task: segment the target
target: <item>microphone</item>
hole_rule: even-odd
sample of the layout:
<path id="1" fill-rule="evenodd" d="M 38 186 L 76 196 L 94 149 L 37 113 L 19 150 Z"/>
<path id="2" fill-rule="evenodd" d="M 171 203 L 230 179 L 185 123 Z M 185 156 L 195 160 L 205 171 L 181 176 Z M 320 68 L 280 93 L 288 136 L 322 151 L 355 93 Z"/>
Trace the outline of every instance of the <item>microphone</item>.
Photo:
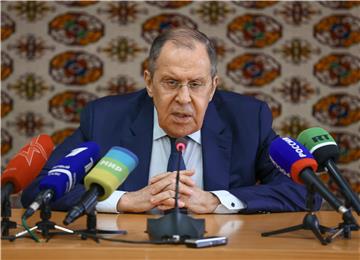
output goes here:
<path id="1" fill-rule="evenodd" d="M 91 212 L 95 207 L 97 201 L 102 201 L 108 198 L 125 180 L 138 164 L 138 157 L 130 151 L 121 147 L 112 147 L 107 153 L 96 165 L 84 179 L 84 184 L 87 191 L 82 197 L 79 203 L 72 208 L 68 213 L 63 224 L 68 225 L 85 213 Z"/>
<path id="2" fill-rule="evenodd" d="M 175 143 L 176 149 L 179 153 L 181 153 L 185 151 L 188 141 L 186 138 L 182 137 L 177 139 L 176 139 Z"/>
<path id="3" fill-rule="evenodd" d="M 181 158 L 182 154 L 185 150 L 188 142 L 186 138 L 182 137 L 177 139 L 176 138 L 175 144 L 176 150 L 177 150 L 179 154 L 178 161 L 176 178 L 175 191 L 175 209 L 176 211 L 180 211 L 178 205 L 179 183 L 180 173 L 179 173 Z"/>
<path id="4" fill-rule="evenodd" d="M 338 169 L 335 163 L 339 156 L 339 150 L 337 145 L 335 141 L 329 133 L 325 130 L 319 127 L 315 127 L 307 129 L 301 132 L 297 138 L 297 140 L 307 148 L 312 154 L 318 163 L 321 170 L 324 169 L 328 172 L 331 177 L 337 184 L 342 195 L 345 197 L 347 206 L 352 207 L 360 216 L 360 200 L 358 196 L 354 193 L 349 185 L 345 179 L 341 174 Z"/>
<path id="5" fill-rule="evenodd" d="M 284 174 L 299 184 L 305 183 L 308 187 L 312 187 L 337 211 L 343 214 L 343 217 L 347 220 L 356 223 L 356 222 L 352 215 L 350 210 L 345 207 L 326 187 L 324 184 L 314 173 L 317 169 L 317 163 L 309 151 L 302 145 L 293 139 L 288 137 L 281 138 L 279 137 L 272 142 L 269 149 L 270 158 L 274 165 Z"/>
<path id="6" fill-rule="evenodd" d="M 43 134 L 39 135 L 39 136 L 32 138 L 30 142 L 21 149 L 9 162 L 7 166 L 3 172 L 1 176 L 1 205 L 3 205 L 4 201 L 10 194 L 17 193 L 22 190 L 27 186 L 34 180 L 36 176 L 41 170 L 45 164 L 53 150 L 54 146 L 53 142 L 50 136 Z"/>
<path id="7" fill-rule="evenodd" d="M 26 209 L 23 215 L 23 218 L 27 219 L 43 204 L 49 203 L 51 201 L 55 201 L 74 188 L 76 184 L 82 182 L 86 174 L 99 159 L 100 147 L 94 142 L 85 142 L 60 159 L 58 163 L 49 170 L 46 176 L 39 182 L 39 188 L 41 191 L 37 196 L 33 203 Z"/>
<path id="8" fill-rule="evenodd" d="M 180 168 L 180 164 L 182 157 L 182 152 L 184 152 L 186 148 L 187 142 L 187 138 L 178 138 L 175 142 L 176 149 L 178 152 L 178 160 L 176 180 L 175 193 L 175 206 L 174 210 L 160 218 L 156 219 L 147 219 L 147 232 L 151 240 L 159 241 L 160 240 L 167 241 L 173 243 L 179 243 L 184 241 L 189 238 L 202 238 L 205 231 L 205 219 L 194 219 L 187 215 L 181 212 L 178 206 L 179 188 Z"/>

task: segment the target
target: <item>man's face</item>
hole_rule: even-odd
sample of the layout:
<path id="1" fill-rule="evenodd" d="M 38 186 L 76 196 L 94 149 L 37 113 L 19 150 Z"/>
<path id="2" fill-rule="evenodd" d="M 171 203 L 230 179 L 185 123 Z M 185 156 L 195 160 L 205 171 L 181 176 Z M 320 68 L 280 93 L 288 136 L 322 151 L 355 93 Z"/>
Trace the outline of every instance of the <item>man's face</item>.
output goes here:
<path id="1" fill-rule="evenodd" d="M 211 65 L 208 55 L 204 46 L 199 43 L 195 43 L 195 48 L 191 49 L 184 47 L 179 47 L 168 41 L 163 47 L 156 62 L 156 69 L 152 78 L 149 71 L 145 71 L 144 75 L 147 91 L 150 97 L 152 97 L 158 114 L 159 126 L 169 135 L 176 138 L 185 136 L 197 131 L 202 127 L 204 117 L 208 104 L 211 100 L 215 91 L 218 81 L 218 77 L 211 78 Z"/>

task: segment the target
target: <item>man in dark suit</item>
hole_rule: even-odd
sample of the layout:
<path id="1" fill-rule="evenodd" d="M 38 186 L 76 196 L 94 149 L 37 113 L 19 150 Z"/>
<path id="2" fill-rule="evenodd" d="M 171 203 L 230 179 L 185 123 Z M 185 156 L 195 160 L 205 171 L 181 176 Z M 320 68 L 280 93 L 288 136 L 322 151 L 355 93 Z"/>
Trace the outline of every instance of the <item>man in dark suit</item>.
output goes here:
<path id="1" fill-rule="evenodd" d="M 305 188 L 293 182 L 277 170 L 269 160 L 268 147 L 272 140 L 277 137 L 271 127 L 272 123 L 271 114 L 266 104 L 253 98 L 227 92 L 215 90 L 219 81 L 216 69 L 216 55 L 215 50 L 207 37 L 199 31 L 182 28 L 168 31 L 156 38 L 152 45 L 149 56 L 149 68 L 144 73 L 146 89 L 127 95 L 105 97 L 89 103 L 82 113 L 80 127 L 55 150 L 39 177 L 23 192 L 22 202 L 25 207 L 32 202 L 38 190 L 37 186 L 40 180 L 46 173 L 62 156 L 81 143 L 90 140 L 94 141 L 100 146 L 102 156 L 113 146 L 122 146 L 134 152 L 139 158 L 139 164 L 122 185 L 105 201 L 98 203 L 97 210 L 108 212 L 145 212 L 153 209 L 166 210 L 174 208 L 175 173 L 168 163 L 174 138 L 185 137 L 189 140 L 184 155 L 184 170 L 181 171 L 179 205 L 194 213 L 276 212 L 305 210 Z M 83 185 L 77 185 L 74 189 L 52 204 L 53 209 L 66 210 L 76 203 L 84 192 Z M 316 198 L 316 206 L 320 207 L 320 199 Z"/>

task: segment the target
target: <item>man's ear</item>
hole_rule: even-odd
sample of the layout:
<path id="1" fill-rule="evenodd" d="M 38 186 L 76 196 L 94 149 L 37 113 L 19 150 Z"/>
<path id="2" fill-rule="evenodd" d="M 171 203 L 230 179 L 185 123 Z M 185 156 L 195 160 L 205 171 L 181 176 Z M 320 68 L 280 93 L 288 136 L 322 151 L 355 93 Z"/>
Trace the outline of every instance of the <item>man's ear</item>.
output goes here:
<path id="1" fill-rule="evenodd" d="M 153 88 L 151 73 L 147 70 L 145 70 L 144 73 L 144 79 L 146 87 L 147 92 L 150 97 L 153 97 L 152 87 Z"/>
<path id="2" fill-rule="evenodd" d="M 217 74 L 212 80 L 212 87 L 209 99 L 209 103 L 212 99 L 214 94 L 219 83 L 219 78 Z"/>

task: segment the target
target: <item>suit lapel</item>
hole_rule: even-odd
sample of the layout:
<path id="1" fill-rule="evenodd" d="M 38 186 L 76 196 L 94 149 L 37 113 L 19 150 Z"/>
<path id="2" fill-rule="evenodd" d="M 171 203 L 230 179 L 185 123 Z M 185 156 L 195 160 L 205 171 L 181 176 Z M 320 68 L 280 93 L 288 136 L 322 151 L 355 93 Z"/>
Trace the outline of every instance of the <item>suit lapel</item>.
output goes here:
<path id="1" fill-rule="evenodd" d="M 139 111 L 138 115 L 131 125 L 128 134 L 124 136 L 122 142 L 126 148 L 127 148 L 137 155 L 139 159 L 139 164 L 132 173 L 130 173 L 128 177 L 121 187 L 121 190 L 132 191 L 138 190 L 144 188 L 148 183 L 149 169 L 151 157 L 153 134 L 153 111 L 154 107 L 153 104 L 152 99 L 146 96 L 143 103 L 141 103 L 141 107 Z"/>
<path id="2" fill-rule="evenodd" d="M 215 190 L 227 190 L 230 185 L 230 168 L 231 154 L 232 136 L 231 132 L 226 129 L 224 124 L 219 115 L 213 102 L 210 102 L 205 115 L 202 131 L 202 141 L 203 163 L 203 168 L 204 190 L 210 191 Z"/>

